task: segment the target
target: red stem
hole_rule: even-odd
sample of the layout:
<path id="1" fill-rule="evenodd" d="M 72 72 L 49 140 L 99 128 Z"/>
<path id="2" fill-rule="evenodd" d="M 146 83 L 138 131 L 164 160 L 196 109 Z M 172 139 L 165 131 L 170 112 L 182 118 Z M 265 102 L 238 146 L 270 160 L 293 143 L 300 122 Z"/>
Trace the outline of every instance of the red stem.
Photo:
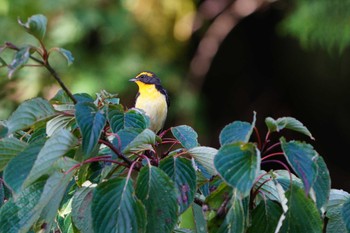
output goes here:
<path id="1" fill-rule="evenodd" d="M 258 147 L 260 150 L 262 145 L 261 140 L 258 129 L 256 128 L 258 127 L 254 127 L 254 131 L 257 137 L 258 143 Z"/>
<path id="2" fill-rule="evenodd" d="M 267 159 L 271 157 L 282 155 L 284 155 L 284 153 L 282 152 L 275 152 L 277 153 L 273 153 L 265 156 L 261 158 L 262 161 Z"/>

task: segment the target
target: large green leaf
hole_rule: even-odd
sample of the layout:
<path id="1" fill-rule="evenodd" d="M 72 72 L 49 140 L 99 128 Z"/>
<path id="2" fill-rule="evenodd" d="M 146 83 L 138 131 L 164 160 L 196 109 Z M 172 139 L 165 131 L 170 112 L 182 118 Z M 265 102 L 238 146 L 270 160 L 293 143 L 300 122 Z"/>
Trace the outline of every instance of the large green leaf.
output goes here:
<path id="1" fill-rule="evenodd" d="M 211 147 L 199 146 L 198 147 L 194 147 L 190 149 L 187 151 L 195 160 L 197 162 L 203 166 L 210 174 L 211 175 L 215 175 L 218 173 L 217 172 L 214 166 L 214 158 L 218 151 L 217 149 Z"/>
<path id="2" fill-rule="evenodd" d="M 314 233 L 318 233 L 322 232 L 323 223 L 319 212 L 313 200 L 305 195 L 305 191 L 297 186 L 293 185 L 293 187 L 286 192 L 286 196 L 288 200 L 288 210 L 285 218 L 282 224 L 282 226 L 279 232 L 284 233 L 298 233 L 303 232 Z"/>
<path id="3" fill-rule="evenodd" d="M 94 103 L 88 102 L 78 102 L 76 105 L 76 110 L 75 114 L 77 122 L 82 134 L 83 139 L 82 140 L 82 145 L 83 151 L 88 157 L 97 144 L 101 134 L 106 122 L 106 118 L 102 112 L 96 107 Z"/>
<path id="4" fill-rule="evenodd" d="M 214 164 L 220 176 L 230 185 L 235 188 L 245 196 L 248 195 L 254 183 L 258 173 L 260 169 L 260 153 L 254 144 L 250 143 L 245 144 L 241 143 L 235 143 L 233 144 L 227 144 L 221 147 L 218 152 L 214 159 Z"/>
<path id="5" fill-rule="evenodd" d="M 47 120 L 54 116 L 56 114 L 54 109 L 50 103 L 46 100 L 41 98 L 35 98 L 23 102 L 12 114 L 7 121 L 6 125 L 9 131 L 8 133 L 12 133 L 18 130 L 27 128 L 31 126 L 40 121 Z"/>
<path id="6" fill-rule="evenodd" d="M 254 116 L 253 123 L 251 124 L 247 122 L 237 121 L 231 123 L 225 126 L 221 131 L 219 136 L 219 140 L 221 145 L 224 145 L 237 142 L 243 142 L 247 143 L 249 140 L 255 126 L 256 117 L 254 112 Z"/>
<path id="7" fill-rule="evenodd" d="M 61 130 L 48 139 L 38 155 L 32 168 L 30 172 L 23 185 L 28 185 L 43 175 L 53 173 L 53 166 L 55 162 L 76 145 L 77 145 L 78 141 L 68 130 L 62 129 Z"/>
<path id="8" fill-rule="evenodd" d="M 142 168 L 138 176 L 136 190 L 136 194 L 146 207 L 147 217 L 147 232 L 158 233 L 168 233 L 172 232 L 174 228 L 177 221 L 178 208 L 177 201 L 176 189 L 174 183 L 170 178 L 164 171 L 157 167 L 151 166 Z"/>
<path id="9" fill-rule="evenodd" d="M 279 118 L 276 120 L 270 117 L 265 118 L 265 122 L 270 132 L 278 132 L 282 130 L 283 129 L 288 129 L 304 134 L 308 136 L 312 139 L 314 139 L 311 133 L 301 122 L 296 119 L 292 117 L 285 117 Z"/>
<path id="10" fill-rule="evenodd" d="M 4 171 L 4 179 L 14 193 L 14 194 L 18 193 L 22 190 L 23 184 L 29 174 L 40 151 L 43 146 L 43 142 L 39 142 L 37 143 L 29 144 L 26 148 L 10 161 L 6 167 Z"/>
<path id="11" fill-rule="evenodd" d="M 9 233 L 28 232 L 34 222 L 38 220 L 40 216 L 40 212 L 38 212 L 35 208 L 39 202 L 45 183 L 46 182 L 41 181 L 33 184 L 20 192 L 16 199 L 12 198 L 5 203 L 0 209 L 0 232 Z"/>
<path id="12" fill-rule="evenodd" d="M 207 221 L 204 215 L 204 213 L 201 206 L 195 203 L 193 203 L 180 217 L 181 221 L 179 224 L 180 229 L 178 228 L 174 230 L 174 233 L 177 232 L 182 233 L 208 233 L 207 225 Z"/>
<path id="13" fill-rule="evenodd" d="M 192 203 L 194 199 L 196 188 L 196 173 L 190 160 L 183 158 L 169 156 L 160 162 L 159 166 L 173 181 L 177 190 L 177 197 L 178 203 L 180 207 L 180 214 L 184 212 Z"/>
<path id="14" fill-rule="evenodd" d="M 326 211 L 326 215 L 328 219 L 327 226 L 327 233 L 332 233 L 347 232 L 347 227 L 348 221 L 346 224 L 345 220 L 346 221 L 344 217 L 348 217 L 343 215 L 343 208 L 344 204 L 348 202 L 350 199 L 350 195 L 349 193 L 342 190 L 331 189 L 330 196 Z"/>
<path id="15" fill-rule="evenodd" d="M 124 147 L 123 146 L 122 152 L 127 155 L 129 154 L 138 153 L 142 151 L 148 150 L 152 150 L 153 149 L 152 144 L 153 146 L 156 142 L 156 135 L 152 130 L 148 129 L 145 129 L 134 138 Z"/>
<path id="16" fill-rule="evenodd" d="M 317 177 L 317 170 L 318 172 L 317 161 L 319 156 L 317 152 L 313 148 L 311 145 L 306 143 L 295 141 L 286 142 L 284 138 L 280 138 L 282 149 L 288 162 L 298 176 L 302 180 L 306 193 L 308 193 L 313 185 Z"/>
<path id="17" fill-rule="evenodd" d="M 92 220 L 94 232 L 98 233 L 113 232 L 128 232 L 132 233 L 145 232 L 146 226 L 146 216 L 144 207 L 140 201 L 136 198 L 131 180 L 124 178 L 115 178 L 102 183 L 97 186 L 93 192 L 92 207 L 91 205 Z"/>
<path id="18" fill-rule="evenodd" d="M 59 115 L 55 117 L 47 122 L 46 128 L 46 132 L 47 136 L 51 137 L 53 134 L 57 132 L 63 128 L 66 129 L 70 122 L 74 119 L 72 116 Z"/>
<path id="19" fill-rule="evenodd" d="M 20 152 L 24 150 L 27 145 L 26 143 L 19 140 L 15 138 L 5 138 L 1 140 L 0 141 L 0 171 L 2 171 L 7 164 L 13 157 L 17 156 Z"/>
<path id="20" fill-rule="evenodd" d="M 277 225 L 282 214 L 283 214 L 282 207 L 277 203 L 271 200 L 267 199 L 266 201 L 261 201 L 256 208 L 253 209 L 252 214 L 252 221 L 251 225 L 248 230 L 247 233 L 255 233 L 257 232 L 262 233 L 272 233 L 276 232 Z"/>
<path id="21" fill-rule="evenodd" d="M 136 109 L 131 109 L 124 113 L 124 109 L 122 105 L 110 105 L 108 109 L 108 120 L 110 124 L 112 132 L 117 133 L 119 130 L 127 128 L 135 128 L 146 129 L 149 125 L 149 118 Z"/>
<path id="22" fill-rule="evenodd" d="M 83 233 L 93 233 L 91 210 L 92 194 L 94 189 L 91 187 L 83 187 L 77 191 L 74 195 L 72 205 L 72 222 L 73 220 L 75 226 Z"/>
<path id="23" fill-rule="evenodd" d="M 230 207 L 227 214 L 226 215 L 224 220 L 217 232 L 218 233 L 244 233 L 246 225 L 245 224 L 246 219 L 245 218 L 245 212 L 243 206 L 242 200 L 235 195 L 231 198 L 230 203 Z"/>
<path id="24" fill-rule="evenodd" d="M 315 191 L 317 207 L 324 212 L 325 210 L 325 206 L 327 203 L 329 198 L 331 186 L 331 180 L 329 172 L 327 167 L 326 164 L 321 156 L 319 156 L 315 162 L 316 162 L 317 166 L 317 177 L 313 186 L 313 190 Z"/>
<path id="25" fill-rule="evenodd" d="M 39 40 L 41 40 L 44 38 L 46 31 L 47 22 L 47 18 L 43 15 L 39 14 L 35 15 L 34 15 L 28 18 L 27 22 L 24 23 L 20 20 L 18 20 L 19 24 L 24 27 L 27 31 L 27 32 L 31 34 Z"/>
<path id="26" fill-rule="evenodd" d="M 350 199 L 348 199 L 343 205 L 342 209 L 341 210 L 342 217 L 346 227 L 347 231 L 350 232 Z"/>
<path id="27" fill-rule="evenodd" d="M 173 127 L 172 126 L 171 131 L 173 135 L 181 144 L 181 145 L 187 149 L 190 149 L 194 147 L 198 146 L 198 139 L 197 141 L 198 136 L 196 132 L 189 126 L 185 125 L 181 125 L 179 126 Z"/>

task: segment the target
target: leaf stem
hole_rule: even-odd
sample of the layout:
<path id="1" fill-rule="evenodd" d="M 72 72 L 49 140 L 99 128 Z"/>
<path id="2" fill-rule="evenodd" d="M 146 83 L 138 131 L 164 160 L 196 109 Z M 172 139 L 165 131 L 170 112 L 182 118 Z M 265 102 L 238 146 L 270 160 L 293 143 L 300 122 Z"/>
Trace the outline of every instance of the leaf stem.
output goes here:
<path id="1" fill-rule="evenodd" d="M 99 139 L 99 143 L 101 143 L 105 145 L 111 149 L 118 157 L 126 162 L 129 166 L 129 167 L 131 166 L 133 162 L 122 154 L 113 144 L 108 141 L 101 139 Z"/>
<path id="2" fill-rule="evenodd" d="M 259 132 L 257 128 L 258 127 L 254 127 L 254 130 L 257 137 L 258 143 L 258 148 L 261 149 L 262 144 Z"/>
<path id="3" fill-rule="evenodd" d="M 273 153 L 265 156 L 261 158 L 262 161 L 267 159 L 271 157 L 282 155 L 284 155 L 284 153 L 282 152 L 275 152 L 277 153 Z"/>

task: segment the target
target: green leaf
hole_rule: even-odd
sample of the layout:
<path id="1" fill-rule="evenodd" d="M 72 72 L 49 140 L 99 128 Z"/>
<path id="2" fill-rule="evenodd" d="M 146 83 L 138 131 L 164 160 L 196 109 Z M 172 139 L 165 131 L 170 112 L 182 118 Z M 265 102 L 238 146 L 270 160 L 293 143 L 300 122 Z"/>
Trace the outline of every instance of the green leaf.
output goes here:
<path id="1" fill-rule="evenodd" d="M 81 232 L 86 233 L 93 233 L 92 222 L 91 210 L 92 194 L 94 189 L 90 187 L 82 187 L 75 193 L 73 197 L 72 208 L 72 220 L 74 224 Z"/>
<path id="2" fill-rule="evenodd" d="M 193 203 L 196 189 L 196 173 L 190 160 L 183 158 L 169 156 L 160 162 L 159 166 L 173 181 L 177 190 L 177 200 L 180 207 L 180 214 L 182 213 Z"/>
<path id="3" fill-rule="evenodd" d="M 57 50 L 67 61 L 68 66 L 69 66 L 74 62 L 74 58 L 71 52 L 70 51 L 63 48 L 57 48 Z"/>
<path id="4" fill-rule="evenodd" d="M 251 124 L 247 122 L 237 121 L 236 121 L 225 126 L 221 131 L 219 136 L 219 140 L 221 145 L 224 145 L 237 142 L 243 142 L 247 143 L 249 140 L 255 126 L 256 116 L 255 112 L 254 111 L 254 116 L 253 123 Z"/>
<path id="5" fill-rule="evenodd" d="M 47 122 L 46 127 L 46 135 L 50 137 L 57 132 L 62 129 L 66 129 L 70 122 L 74 119 L 72 116 L 58 115 Z"/>
<path id="6" fill-rule="evenodd" d="M 23 23 L 20 19 L 18 19 L 18 23 L 25 28 L 27 32 L 31 34 L 39 40 L 41 41 L 44 37 L 46 32 L 47 23 L 47 19 L 44 15 L 38 14 L 36 15 L 34 15 L 28 18 L 27 22 Z"/>
<path id="7" fill-rule="evenodd" d="M 256 208 L 253 209 L 252 214 L 252 221 L 251 225 L 248 230 L 247 233 L 253 233 L 257 232 L 262 233 L 271 233 L 276 232 L 277 225 L 281 216 L 283 213 L 281 206 L 277 203 L 271 200 L 267 199 L 266 201 L 261 201 Z"/>
<path id="8" fill-rule="evenodd" d="M 32 168 L 30 172 L 23 185 L 28 185 L 36 180 L 45 174 L 49 174 L 53 172 L 53 167 L 54 163 L 72 148 L 77 145 L 78 141 L 68 130 L 62 129 L 61 130 L 48 139 L 38 155 Z"/>
<path id="9" fill-rule="evenodd" d="M 235 188 L 245 196 L 248 195 L 257 177 L 258 172 L 260 169 L 260 153 L 257 149 L 255 145 L 251 143 L 244 144 L 240 143 L 236 143 L 234 144 L 227 144 L 221 147 L 218 152 L 214 159 L 214 164 L 216 169 L 221 177 L 230 185 Z"/>
<path id="10" fill-rule="evenodd" d="M 97 186 L 93 192 L 92 206 L 91 206 L 94 232 L 98 233 L 111 232 L 128 232 L 132 233 L 145 232 L 146 226 L 146 215 L 144 207 L 140 201 L 136 198 L 131 180 L 123 178 L 115 178 L 102 183 Z"/>
<path id="11" fill-rule="evenodd" d="M 315 191 L 316 198 L 316 202 L 318 209 L 322 210 L 323 213 L 325 211 L 325 207 L 329 199 L 330 192 L 331 186 L 331 180 L 329 172 L 327 167 L 326 164 L 321 156 L 320 155 L 316 161 L 317 167 L 317 177 L 313 186 L 313 190 Z"/>
<path id="12" fill-rule="evenodd" d="M 35 208 L 39 201 L 45 184 L 42 180 L 33 184 L 25 189 L 14 199 L 12 198 L 5 203 L 0 210 L 0 232 L 13 233 L 24 232 L 28 232 L 32 225 L 40 216 L 40 212 L 37 212 L 36 208 Z"/>
<path id="13" fill-rule="evenodd" d="M 326 232 L 328 233 L 332 233 L 347 232 L 347 223 L 345 223 L 345 219 L 343 213 L 343 208 L 344 204 L 348 202 L 350 199 L 350 194 L 342 190 L 331 189 L 330 196 L 326 212 L 326 216 L 328 219 Z"/>
<path id="14" fill-rule="evenodd" d="M 7 126 L 10 134 L 14 132 L 21 129 L 25 129 L 33 125 L 38 122 L 42 121 L 47 120 L 56 115 L 55 111 L 52 106 L 47 100 L 40 98 L 34 98 L 23 102 L 12 114 L 7 121 Z"/>
<path id="15" fill-rule="evenodd" d="M 6 126 L 4 121 L 0 121 L 0 139 L 6 137 L 6 136 L 8 133 L 8 128 Z"/>
<path id="16" fill-rule="evenodd" d="M 14 57 L 9 66 L 8 65 L 9 70 L 8 75 L 9 78 L 12 78 L 13 75 L 15 71 L 16 71 L 25 65 L 29 60 L 31 47 L 30 46 L 26 46 L 22 48 L 21 48 L 16 52 Z"/>
<path id="17" fill-rule="evenodd" d="M 227 214 L 226 215 L 224 221 L 221 225 L 217 233 L 244 233 L 245 231 L 245 212 L 243 206 L 242 200 L 241 200 L 235 195 L 231 198 L 230 203 L 230 207 Z"/>
<path id="18" fill-rule="evenodd" d="M 26 143 L 21 141 L 16 138 L 5 138 L 1 140 L 0 141 L 0 171 L 2 171 L 10 160 L 16 156 L 21 152 L 24 150 L 27 145 Z"/>
<path id="19" fill-rule="evenodd" d="M 218 210 L 226 200 L 226 199 L 231 197 L 232 195 L 233 188 L 226 183 L 225 182 L 221 182 L 218 187 L 212 192 L 210 194 L 206 199 L 205 201 L 209 206 L 210 208 L 214 210 Z"/>
<path id="20" fill-rule="evenodd" d="M 119 130 L 127 128 L 137 128 L 144 129 L 148 128 L 148 127 L 150 123 L 149 118 L 136 109 L 130 109 L 126 112 L 124 114 L 124 110 L 122 105 L 109 105 L 108 112 L 108 120 L 110 124 L 112 132 L 117 133 Z"/>
<path id="21" fill-rule="evenodd" d="M 181 221 L 179 224 L 180 229 L 178 228 L 175 229 L 174 232 L 181 232 L 188 233 L 186 232 L 193 233 L 208 233 L 207 226 L 207 222 L 206 220 L 201 206 L 195 203 L 193 203 L 180 217 Z"/>
<path id="22" fill-rule="evenodd" d="M 270 132 L 278 132 L 282 130 L 283 129 L 289 129 L 303 134 L 308 136 L 312 139 L 314 139 L 311 133 L 301 122 L 294 118 L 290 117 L 285 117 L 279 118 L 276 120 L 270 117 L 265 118 L 265 122 Z"/>
<path id="23" fill-rule="evenodd" d="M 217 172 L 214 166 L 214 158 L 218 151 L 217 149 L 210 147 L 200 146 L 198 147 L 194 147 L 190 149 L 187 151 L 195 160 L 197 162 L 203 166 L 212 176 L 217 174 Z"/>
<path id="24" fill-rule="evenodd" d="M 295 232 L 295 233 L 299 232 L 318 233 L 322 232 L 323 223 L 322 222 L 321 217 L 313 200 L 305 195 L 305 192 L 299 187 L 294 185 L 292 189 L 290 189 L 286 192 L 286 196 L 288 200 L 288 210 L 279 232 L 283 233 L 286 232 Z"/>
<path id="25" fill-rule="evenodd" d="M 75 114 L 77 122 L 83 137 L 82 142 L 82 146 L 84 154 L 89 156 L 97 144 L 101 134 L 106 122 L 106 118 L 102 112 L 93 104 L 95 103 L 87 102 L 78 102 L 76 105 L 76 110 Z"/>
<path id="26" fill-rule="evenodd" d="M 11 189 L 14 193 L 14 194 L 18 193 L 22 190 L 23 184 L 25 180 L 29 174 L 40 151 L 43 146 L 42 141 L 37 143 L 29 144 L 26 148 L 10 161 L 6 167 L 4 171 L 4 179 L 7 185 L 11 187 Z"/>
<path id="27" fill-rule="evenodd" d="M 348 199 L 343 205 L 341 212 L 342 213 L 342 217 L 346 227 L 347 231 L 350 232 L 350 199 Z"/>
<path id="28" fill-rule="evenodd" d="M 313 148 L 310 144 L 294 141 L 286 142 L 284 138 L 280 138 L 282 149 L 288 162 L 298 176 L 302 181 L 304 186 L 305 192 L 308 194 L 311 188 L 316 180 L 317 176 L 317 171 L 318 169 L 316 161 L 317 161 L 319 156 L 317 152 Z"/>
<path id="29" fill-rule="evenodd" d="M 143 167 L 140 172 L 138 176 L 136 190 L 136 194 L 146 207 L 147 219 L 147 228 L 146 232 L 159 233 L 168 233 L 172 232 L 174 228 L 177 221 L 177 217 L 178 209 L 176 191 L 174 184 L 164 171 L 159 168 L 152 166 L 147 167 Z"/>
<path id="30" fill-rule="evenodd" d="M 142 132 L 138 133 L 140 129 L 130 128 L 126 128 L 128 129 L 120 130 L 118 134 L 122 141 L 122 152 L 127 155 L 141 152 L 147 150 L 153 150 L 152 144 L 153 146 L 156 142 L 156 135 L 152 130 L 148 129 L 144 129 Z M 115 140 L 118 144 L 118 140 L 115 139 Z"/>
<path id="31" fill-rule="evenodd" d="M 189 149 L 198 146 L 198 139 L 197 141 L 198 136 L 196 132 L 189 126 L 185 125 L 181 125 L 179 126 L 173 127 L 172 126 L 171 131 L 173 135 L 181 144 L 184 148 Z"/>

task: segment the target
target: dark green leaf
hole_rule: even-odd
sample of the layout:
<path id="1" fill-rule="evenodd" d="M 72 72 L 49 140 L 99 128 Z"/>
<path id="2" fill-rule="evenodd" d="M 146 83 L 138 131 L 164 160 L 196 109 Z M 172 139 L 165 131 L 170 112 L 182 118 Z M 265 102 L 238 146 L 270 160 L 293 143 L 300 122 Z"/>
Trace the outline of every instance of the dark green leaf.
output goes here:
<path id="1" fill-rule="evenodd" d="M 207 197 L 205 202 L 209 205 L 210 208 L 214 210 L 218 210 L 226 200 L 231 198 L 233 188 L 226 183 L 224 182 L 222 182 L 213 192 L 212 191 L 208 197 Z"/>
<path id="2" fill-rule="evenodd" d="M 124 178 L 115 178 L 99 184 L 93 192 L 92 206 L 91 206 L 94 232 L 98 233 L 113 232 L 128 232 L 132 233 L 145 232 L 146 226 L 146 216 L 144 207 L 134 194 L 134 190 L 131 181 Z"/>
<path id="3" fill-rule="evenodd" d="M 174 228 L 177 221 L 178 206 L 177 203 L 176 190 L 174 184 L 164 171 L 159 168 L 152 166 L 147 167 L 143 167 L 140 172 L 138 176 L 136 190 L 136 194 L 146 207 L 147 217 L 148 222 L 147 225 L 147 232 L 158 233 L 168 233 L 172 232 Z"/>
<path id="4" fill-rule="evenodd" d="M 64 56 L 64 57 L 67 61 L 68 66 L 72 64 L 74 62 L 74 58 L 71 52 L 70 51 L 63 48 L 58 48 L 57 51 Z"/>
<path id="5" fill-rule="evenodd" d="M 172 126 L 171 131 L 174 136 L 182 145 L 184 147 L 187 149 L 190 149 L 194 147 L 198 146 L 198 139 L 197 141 L 198 136 L 196 132 L 189 126 L 185 125 L 181 125 L 179 126 L 173 127 Z"/>
<path id="6" fill-rule="evenodd" d="M 277 203 L 268 199 L 265 201 L 261 201 L 257 207 L 253 209 L 252 214 L 252 221 L 251 226 L 248 230 L 247 233 L 257 233 L 255 232 L 264 233 L 272 233 L 276 232 L 277 225 L 281 216 L 283 213 L 281 206 Z"/>
<path id="7" fill-rule="evenodd" d="M 331 233 L 348 232 L 346 228 L 347 222 L 346 224 L 344 220 L 343 209 L 344 204 L 348 202 L 350 199 L 350 194 L 342 190 L 331 189 L 330 196 L 328 204 L 326 211 L 326 215 L 328 219 L 326 232 Z"/>
<path id="8" fill-rule="evenodd" d="M 254 111 L 254 116 L 253 123 L 251 124 L 247 122 L 237 121 L 236 121 L 225 126 L 220 133 L 219 137 L 220 145 L 224 145 L 237 142 L 243 142 L 247 143 L 249 140 L 255 126 L 256 116 L 255 112 Z"/>
<path id="9" fill-rule="evenodd" d="M 0 121 L 0 139 L 6 137 L 6 136 L 8 133 L 8 129 L 5 124 L 5 122 Z"/>
<path id="10" fill-rule="evenodd" d="M 22 48 L 16 52 L 14 57 L 9 66 L 9 68 L 8 77 L 10 78 L 13 76 L 14 72 L 21 68 L 24 65 L 28 62 L 30 55 L 31 46 L 27 46 Z"/>
<path id="11" fill-rule="evenodd" d="M 9 118 L 7 122 L 7 126 L 10 134 L 14 132 L 21 129 L 25 129 L 33 125 L 38 122 L 50 119 L 52 117 L 56 114 L 54 109 L 50 103 L 46 100 L 42 98 L 33 98 L 22 103 L 12 114 Z"/>
<path id="12" fill-rule="evenodd" d="M 284 138 L 280 138 L 282 149 L 288 162 L 295 172 L 303 182 L 306 193 L 309 193 L 310 189 L 314 184 L 317 177 L 317 171 L 318 169 L 316 161 L 317 161 L 319 156 L 317 152 L 313 148 L 310 144 L 294 141 L 286 142 Z"/>
<path id="13" fill-rule="evenodd" d="M 31 34 L 39 40 L 41 41 L 44 37 L 46 32 L 47 22 L 47 20 L 45 16 L 40 14 L 36 15 L 34 15 L 28 18 L 27 22 L 23 23 L 20 19 L 18 21 L 20 25 L 24 27 L 27 31 L 27 32 Z"/>
<path id="14" fill-rule="evenodd" d="M 217 172 L 214 166 L 214 158 L 218 151 L 217 149 L 211 147 L 199 146 L 198 147 L 194 147 L 190 149 L 187 151 L 195 160 L 197 162 L 203 166 L 210 174 L 211 175 L 215 175 L 218 173 Z"/>
<path id="15" fill-rule="evenodd" d="M 230 207 L 227 214 L 226 215 L 224 221 L 221 225 L 217 233 L 244 233 L 245 231 L 245 212 L 243 207 L 242 200 L 241 200 L 234 195 L 230 201 Z"/>
<path id="16" fill-rule="evenodd" d="M 72 205 L 72 218 L 75 225 L 81 232 L 86 233 L 93 233 L 92 223 L 91 208 L 92 196 L 93 188 L 89 187 L 83 187 L 77 191 L 74 195 Z"/>
<path id="17" fill-rule="evenodd" d="M 190 160 L 183 158 L 169 156 L 160 162 L 159 166 L 173 181 L 177 190 L 177 197 L 178 203 L 180 207 L 180 214 L 184 212 L 193 202 L 196 189 L 196 173 Z"/>
<path id="18" fill-rule="evenodd" d="M 6 167 L 4 171 L 4 180 L 6 181 L 7 185 L 11 187 L 13 192 L 18 193 L 22 190 L 23 184 L 29 174 L 40 151 L 43 145 L 42 141 L 37 143 L 29 144 L 26 148 L 10 161 Z"/>
<path id="19" fill-rule="evenodd" d="M 101 134 L 106 122 L 106 118 L 102 112 L 93 104 L 95 103 L 87 102 L 78 102 L 76 105 L 76 110 L 75 114 L 77 122 L 83 137 L 82 141 L 82 145 L 83 151 L 88 157 L 97 144 Z"/>
<path id="20" fill-rule="evenodd" d="M 77 145 L 78 141 L 70 132 L 64 129 L 62 129 L 55 134 L 45 142 L 45 144 L 42 148 L 36 159 L 34 164 L 30 172 L 23 185 L 28 185 L 36 180 L 45 174 L 49 174 L 53 172 L 53 167 L 54 163 L 72 148 Z"/>
<path id="21" fill-rule="evenodd" d="M 301 122 L 294 118 L 290 117 L 285 117 L 279 118 L 276 120 L 270 117 L 265 118 L 265 122 L 270 132 L 278 132 L 282 130 L 283 129 L 288 129 L 304 134 L 308 136 L 312 139 L 314 139 L 311 133 Z"/>
<path id="22" fill-rule="evenodd" d="M 279 232 L 283 233 L 288 232 L 295 232 L 295 233 L 299 232 L 318 233 L 322 232 L 323 225 L 320 214 L 313 200 L 305 195 L 305 191 L 297 186 L 293 185 L 293 188 L 288 190 L 286 193 L 286 196 L 288 200 L 288 210 L 285 216 L 286 217 L 282 223 L 282 226 Z"/>
<path id="23" fill-rule="evenodd" d="M 322 157 L 320 155 L 316 161 L 317 165 L 317 177 L 315 182 L 313 186 L 314 191 L 315 191 L 317 207 L 324 212 L 325 210 L 325 206 L 327 203 L 329 198 L 331 186 L 331 180 L 329 172 L 327 167 Z"/>
<path id="24" fill-rule="evenodd" d="M 346 227 L 347 231 L 350 232 L 350 199 L 348 199 L 343 205 L 341 212 L 342 213 L 342 217 Z"/>
<path id="25" fill-rule="evenodd" d="M 117 133 L 119 130 L 127 128 L 135 128 L 146 129 L 149 125 L 149 118 L 136 109 L 131 109 L 124 113 L 124 109 L 122 105 L 110 105 L 108 109 L 108 120 L 111 126 L 112 132 Z"/>
<path id="26" fill-rule="evenodd" d="M 27 145 L 26 143 L 21 141 L 16 138 L 5 138 L 1 140 L 0 141 L 0 171 L 2 171 L 9 161 L 16 156 L 22 151 L 24 150 Z"/>
<path id="27" fill-rule="evenodd" d="M 244 144 L 240 143 L 236 143 L 234 144 L 227 144 L 221 147 L 218 152 L 214 159 L 214 164 L 216 169 L 222 178 L 230 185 L 235 188 L 245 196 L 248 195 L 257 177 L 258 172 L 260 169 L 260 153 L 257 149 L 255 145 L 251 143 Z"/>
<path id="28" fill-rule="evenodd" d="M 34 222 L 37 221 L 40 216 L 40 212 L 35 208 L 39 202 L 45 183 L 41 181 L 34 184 L 28 187 L 18 194 L 15 200 L 12 198 L 3 205 L 0 210 L 0 232 L 9 233 L 28 232 Z"/>

